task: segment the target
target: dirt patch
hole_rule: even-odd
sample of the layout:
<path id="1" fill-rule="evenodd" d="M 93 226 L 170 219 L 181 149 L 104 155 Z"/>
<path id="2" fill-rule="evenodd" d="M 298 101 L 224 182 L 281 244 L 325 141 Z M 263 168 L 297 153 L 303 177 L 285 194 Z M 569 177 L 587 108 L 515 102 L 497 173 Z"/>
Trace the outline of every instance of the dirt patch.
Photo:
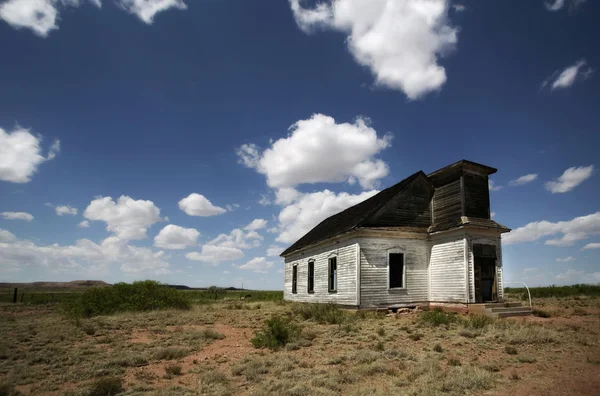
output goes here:
<path id="1" fill-rule="evenodd" d="M 143 330 L 145 331 L 135 331 L 133 332 L 129 341 L 132 343 L 138 343 L 147 344 L 152 342 L 152 340 L 149 335 L 149 331 Z"/>
<path id="2" fill-rule="evenodd" d="M 249 341 L 253 334 L 252 330 L 247 328 L 235 328 L 231 326 L 222 324 L 216 324 L 212 326 L 185 326 L 185 330 L 200 330 L 211 328 L 224 335 L 223 339 L 213 341 L 199 351 L 177 360 L 156 362 L 140 367 L 129 368 L 124 378 L 128 387 L 141 383 L 152 383 L 153 388 L 160 389 L 176 384 L 187 386 L 197 385 L 197 372 L 204 367 L 217 365 L 222 367 L 224 372 L 228 372 L 231 365 L 237 362 L 255 350 Z M 181 366 L 181 375 L 173 376 L 167 376 L 166 367 L 174 364 Z M 144 339 L 139 331 L 135 336 Z"/>

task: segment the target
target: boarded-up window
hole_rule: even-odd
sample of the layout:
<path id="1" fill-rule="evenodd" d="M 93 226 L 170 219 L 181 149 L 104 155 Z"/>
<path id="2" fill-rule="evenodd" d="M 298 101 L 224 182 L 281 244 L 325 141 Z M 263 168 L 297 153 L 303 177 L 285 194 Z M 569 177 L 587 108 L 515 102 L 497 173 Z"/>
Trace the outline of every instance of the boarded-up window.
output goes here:
<path id="1" fill-rule="evenodd" d="M 388 261 L 389 269 L 389 288 L 401 288 L 405 287 L 404 282 L 404 253 L 389 253 Z"/>
<path id="2" fill-rule="evenodd" d="M 329 292 L 333 292 L 337 291 L 337 257 L 330 257 L 329 260 L 328 270 L 329 276 L 328 275 L 329 283 L 328 281 L 329 287 Z"/>
<path id="3" fill-rule="evenodd" d="M 314 261 L 310 261 L 309 263 L 308 261 L 308 273 L 307 286 L 308 284 L 307 291 L 309 293 L 313 293 L 314 291 Z"/>
<path id="4" fill-rule="evenodd" d="M 297 293 L 297 267 L 298 266 L 294 265 L 292 271 L 292 293 Z"/>

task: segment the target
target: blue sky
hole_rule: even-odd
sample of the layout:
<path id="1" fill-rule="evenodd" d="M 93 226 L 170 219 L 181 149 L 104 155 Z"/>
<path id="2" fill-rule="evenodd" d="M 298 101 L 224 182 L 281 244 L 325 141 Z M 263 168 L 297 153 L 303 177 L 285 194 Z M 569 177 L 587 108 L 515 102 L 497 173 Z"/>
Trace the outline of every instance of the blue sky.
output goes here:
<path id="1" fill-rule="evenodd" d="M 0 280 L 10 281 L 101 279 L 112 282 L 147 278 L 193 286 L 223 285 L 275 290 L 282 286 L 281 261 L 276 255 L 322 219 L 359 201 L 421 169 L 427 173 L 463 158 L 498 168 L 491 197 L 494 219 L 513 229 L 504 244 L 505 279 L 538 284 L 599 283 L 600 221 L 598 170 L 600 81 L 595 71 L 600 63 L 599 3 L 579 0 L 514 2 L 377 0 L 291 1 L 205 0 L 0 0 L 0 89 Z"/>

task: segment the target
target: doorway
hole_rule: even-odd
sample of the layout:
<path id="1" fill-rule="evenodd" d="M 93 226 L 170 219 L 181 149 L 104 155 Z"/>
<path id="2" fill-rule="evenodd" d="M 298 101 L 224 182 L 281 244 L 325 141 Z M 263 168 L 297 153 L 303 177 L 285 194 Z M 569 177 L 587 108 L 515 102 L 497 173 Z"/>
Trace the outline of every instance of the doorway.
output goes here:
<path id="1" fill-rule="evenodd" d="M 491 245 L 473 244 L 474 264 L 474 277 L 475 299 L 476 303 L 492 302 L 497 301 L 497 282 L 496 278 L 497 274 L 496 267 L 496 245 Z"/>

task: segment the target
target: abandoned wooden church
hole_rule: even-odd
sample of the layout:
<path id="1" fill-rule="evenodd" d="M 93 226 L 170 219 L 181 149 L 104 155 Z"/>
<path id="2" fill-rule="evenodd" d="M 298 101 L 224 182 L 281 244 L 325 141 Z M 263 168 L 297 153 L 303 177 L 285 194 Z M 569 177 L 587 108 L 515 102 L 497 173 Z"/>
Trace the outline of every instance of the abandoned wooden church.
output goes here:
<path id="1" fill-rule="evenodd" d="M 284 298 L 291 301 L 333 303 L 351 307 L 382 307 L 418 303 L 459 303 L 466 304 L 499 301 L 503 299 L 501 234 L 511 230 L 490 218 L 488 178 L 496 169 L 469 161 L 463 160 L 426 175 L 420 171 L 364 201 L 324 220 L 281 254 L 285 262 Z"/>

